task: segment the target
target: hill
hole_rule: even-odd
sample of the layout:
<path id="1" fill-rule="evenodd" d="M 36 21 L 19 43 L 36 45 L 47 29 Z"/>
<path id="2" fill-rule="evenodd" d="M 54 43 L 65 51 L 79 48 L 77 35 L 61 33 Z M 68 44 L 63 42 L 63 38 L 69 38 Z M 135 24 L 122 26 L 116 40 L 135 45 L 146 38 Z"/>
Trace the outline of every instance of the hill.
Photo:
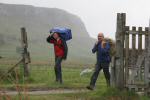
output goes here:
<path id="1" fill-rule="evenodd" d="M 12 54 L 15 52 L 16 46 L 20 46 L 20 29 L 21 27 L 25 27 L 27 31 L 28 35 L 29 46 L 29 50 L 31 53 L 32 58 L 35 60 L 41 59 L 42 58 L 43 60 L 47 59 L 51 59 L 52 56 L 54 56 L 52 52 L 53 52 L 53 48 L 47 43 L 46 42 L 46 38 L 49 34 L 48 32 L 52 27 L 59 26 L 71 28 L 72 32 L 73 38 L 72 40 L 68 42 L 69 51 L 68 60 L 72 62 L 84 61 L 88 62 L 93 60 L 94 56 L 91 53 L 91 48 L 93 47 L 94 39 L 91 38 L 88 33 L 83 22 L 82 21 L 79 17 L 68 12 L 60 9 L 54 8 L 48 8 L 36 7 L 28 5 L 0 4 L 0 42 L 1 48 L 0 48 L 2 56 L 6 56 L 13 57 L 17 54 Z"/>

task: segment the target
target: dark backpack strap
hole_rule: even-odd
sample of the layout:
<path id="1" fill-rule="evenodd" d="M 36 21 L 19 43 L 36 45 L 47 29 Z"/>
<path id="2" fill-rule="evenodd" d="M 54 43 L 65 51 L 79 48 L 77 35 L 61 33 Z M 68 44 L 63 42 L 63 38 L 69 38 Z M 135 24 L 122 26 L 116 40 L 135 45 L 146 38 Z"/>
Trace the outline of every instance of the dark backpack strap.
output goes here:
<path id="1" fill-rule="evenodd" d="M 64 55 L 63 59 L 66 60 L 67 58 L 68 52 L 68 48 L 67 44 L 65 40 L 61 39 L 64 47 Z"/>

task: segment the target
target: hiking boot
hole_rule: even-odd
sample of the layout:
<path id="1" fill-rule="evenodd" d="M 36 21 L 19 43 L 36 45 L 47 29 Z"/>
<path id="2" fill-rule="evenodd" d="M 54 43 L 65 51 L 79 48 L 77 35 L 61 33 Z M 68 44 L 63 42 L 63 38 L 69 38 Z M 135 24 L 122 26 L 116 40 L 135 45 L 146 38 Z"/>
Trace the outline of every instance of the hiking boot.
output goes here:
<path id="1" fill-rule="evenodd" d="M 63 81 L 59 81 L 60 84 L 63 84 Z"/>
<path id="2" fill-rule="evenodd" d="M 60 81 L 57 79 L 54 81 L 57 83 Z"/>
<path id="3" fill-rule="evenodd" d="M 94 87 L 92 86 L 87 86 L 86 88 L 89 90 L 94 90 Z"/>
<path id="4" fill-rule="evenodd" d="M 61 80 L 57 80 L 54 82 L 58 83 L 63 84 L 63 81 Z"/>

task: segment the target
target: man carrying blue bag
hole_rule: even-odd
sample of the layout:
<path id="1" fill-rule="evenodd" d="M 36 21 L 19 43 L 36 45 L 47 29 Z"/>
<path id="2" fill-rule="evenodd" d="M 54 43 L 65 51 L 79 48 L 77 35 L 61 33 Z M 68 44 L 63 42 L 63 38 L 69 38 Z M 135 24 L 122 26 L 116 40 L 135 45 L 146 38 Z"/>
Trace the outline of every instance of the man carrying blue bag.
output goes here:
<path id="1" fill-rule="evenodd" d="M 71 30 L 67 28 L 58 27 L 54 27 L 56 28 L 52 28 L 50 31 L 50 34 L 47 38 L 47 42 L 53 44 L 54 46 L 55 58 L 55 62 L 54 71 L 55 69 L 56 82 L 60 82 L 58 83 L 62 84 L 62 77 L 61 64 L 62 60 L 66 60 L 67 58 L 68 49 L 66 41 L 71 40 L 69 39 L 73 39 L 72 38 Z"/>

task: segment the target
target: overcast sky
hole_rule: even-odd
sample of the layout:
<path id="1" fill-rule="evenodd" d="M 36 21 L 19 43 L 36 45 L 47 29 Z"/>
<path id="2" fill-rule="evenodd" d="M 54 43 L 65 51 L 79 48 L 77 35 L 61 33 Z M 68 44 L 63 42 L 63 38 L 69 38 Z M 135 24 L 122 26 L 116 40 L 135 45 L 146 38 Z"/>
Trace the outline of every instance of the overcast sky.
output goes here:
<path id="1" fill-rule="evenodd" d="M 149 25 L 150 9 L 150 0 L 0 0 L 0 3 L 20 4 L 32 5 L 36 6 L 54 8 L 58 8 L 63 9 L 71 13 L 75 14 L 81 18 L 85 25 L 87 29 L 87 30 L 92 37 L 96 37 L 98 32 L 102 32 L 106 35 L 105 36 L 114 38 L 115 37 L 116 25 L 116 13 L 120 13 L 122 12 L 127 13 L 127 20 L 126 24 L 132 26 L 136 25 L 137 26 L 144 26 L 144 27 Z"/>

